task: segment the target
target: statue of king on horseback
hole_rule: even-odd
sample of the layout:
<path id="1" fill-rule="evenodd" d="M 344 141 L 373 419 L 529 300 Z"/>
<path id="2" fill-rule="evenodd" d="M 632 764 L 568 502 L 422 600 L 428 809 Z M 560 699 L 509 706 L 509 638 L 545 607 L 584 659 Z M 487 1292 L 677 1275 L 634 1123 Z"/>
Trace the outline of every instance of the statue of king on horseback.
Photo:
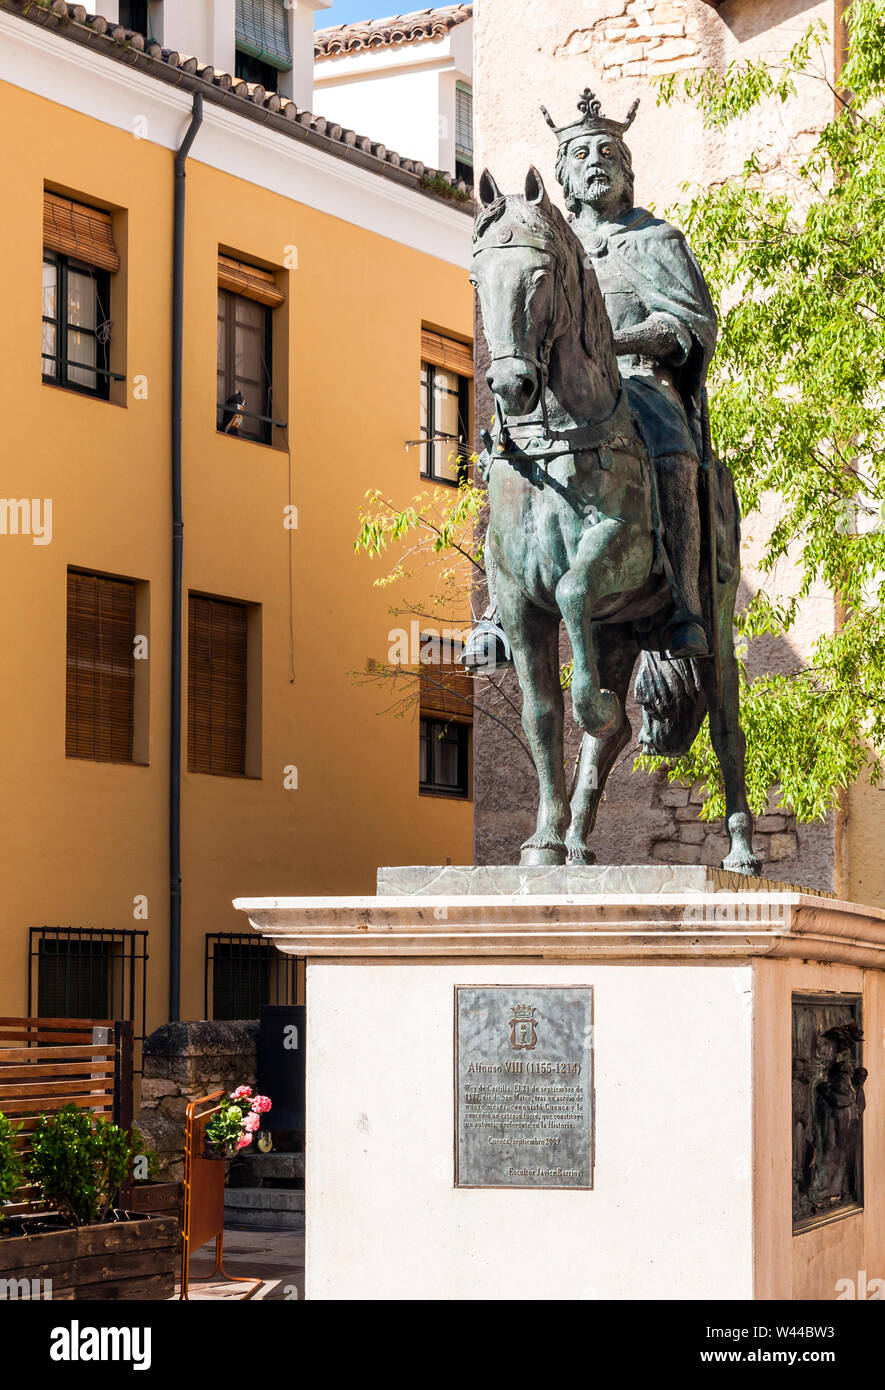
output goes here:
<path id="1" fill-rule="evenodd" d="M 739 574 L 739 512 L 730 474 L 712 453 L 704 385 L 716 338 L 716 315 L 702 272 L 679 230 L 634 204 L 631 157 L 623 138 L 638 103 L 621 123 L 605 117 L 589 89 L 578 102 L 580 120 L 559 129 L 541 108 L 558 141 L 557 173 L 571 217 L 569 223 L 553 205 L 535 168 L 528 172 L 524 197 L 503 196 L 487 170 L 480 179 L 472 279 L 478 289 L 490 355 L 488 382 L 495 401 L 494 434 L 485 433 L 480 468 L 490 487 L 486 556 L 490 606 L 465 647 L 464 665 L 482 671 L 503 663 L 510 649 L 523 693 L 523 721 L 539 776 L 538 826 L 521 851 L 523 864 L 593 863 L 588 841 L 611 766 L 632 735 L 623 704 L 638 659 L 635 693 L 644 713 L 640 742 L 647 751 L 675 757 L 687 751 L 709 712 L 713 745 L 723 771 L 730 850 L 724 866 L 746 874 L 757 872 L 745 785 L 732 619 Z M 559 676 L 559 623 L 564 621 L 575 658 L 570 697 L 584 739 L 576 784 L 569 805 L 563 761 L 563 698 Z"/>

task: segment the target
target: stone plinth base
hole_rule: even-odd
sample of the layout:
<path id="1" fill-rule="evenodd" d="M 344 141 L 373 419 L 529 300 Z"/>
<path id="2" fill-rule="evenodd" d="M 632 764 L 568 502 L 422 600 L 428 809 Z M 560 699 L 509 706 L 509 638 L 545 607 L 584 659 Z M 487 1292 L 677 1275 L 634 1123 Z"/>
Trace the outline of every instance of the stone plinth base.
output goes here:
<path id="1" fill-rule="evenodd" d="M 885 1092 L 880 1055 L 885 1026 L 885 913 L 797 891 L 719 889 L 709 871 L 640 865 L 620 870 L 384 870 L 378 898 L 237 900 L 253 925 L 285 951 L 308 957 L 306 1230 L 310 1254 L 307 1297 L 378 1299 L 836 1299 L 841 1281 L 885 1275 Z M 592 1188 L 457 1187 L 455 1164 L 454 1004 L 456 987 L 514 987 L 531 1003 L 545 986 L 593 988 Z M 867 1069 L 862 1203 L 793 1234 L 792 996 L 837 995 L 861 1000 Z"/>

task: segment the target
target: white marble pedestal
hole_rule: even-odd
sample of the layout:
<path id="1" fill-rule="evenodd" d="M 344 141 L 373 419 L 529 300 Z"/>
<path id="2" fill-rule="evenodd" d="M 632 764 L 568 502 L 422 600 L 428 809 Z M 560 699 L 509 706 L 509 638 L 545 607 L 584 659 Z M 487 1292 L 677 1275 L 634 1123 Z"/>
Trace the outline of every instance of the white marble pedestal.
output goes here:
<path id="1" fill-rule="evenodd" d="M 705 869 L 642 866 L 618 869 L 410 869 L 381 871 L 377 898 L 236 900 L 255 928 L 284 951 L 307 958 L 307 1080 L 306 1255 L 309 1299 L 836 1299 L 845 1280 L 885 1278 L 885 912 L 754 882 L 728 892 L 732 879 Z M 458 985 L 593 986 L 595 1155 L 592 1190 L 457 1188 L 454 1173 L 453 999 Z M 792 1233 L 791 998 L 795 993 L 860 996 L 867 1068 L 863 1207 Z"/>

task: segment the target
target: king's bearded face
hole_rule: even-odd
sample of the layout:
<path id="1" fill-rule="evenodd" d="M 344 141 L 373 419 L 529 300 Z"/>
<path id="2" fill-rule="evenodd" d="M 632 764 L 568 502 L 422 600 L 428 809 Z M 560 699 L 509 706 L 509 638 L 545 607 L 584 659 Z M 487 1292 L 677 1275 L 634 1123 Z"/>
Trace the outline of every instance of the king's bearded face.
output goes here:
<path id="1" fill-rule="evenodd" d="M 607 134 L 575 138 L 568 146 L 557 170 L 567 203 L 574 212 L 578 205 L 588 205 L 601 215 L 612 214 L 632 204 L 632 184 L 627 171 L 625 153 L 618 142 Z"/>

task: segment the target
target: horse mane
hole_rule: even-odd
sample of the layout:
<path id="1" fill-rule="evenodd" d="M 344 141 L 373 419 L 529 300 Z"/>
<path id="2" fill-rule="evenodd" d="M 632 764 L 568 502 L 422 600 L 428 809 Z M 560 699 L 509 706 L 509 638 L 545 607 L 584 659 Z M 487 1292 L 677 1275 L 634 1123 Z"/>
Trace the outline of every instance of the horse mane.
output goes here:
<path id="1" fill-rule="evenodd" d="M 613 335 L 595 273 L 585 261 L 583 245 L 560 210 L 548 201 L 546 206 L 529 202 L 522 195 L 500 195 L 490 204 L 481 208 L 475 220 L 474 240 L 481 238 L 488 228 L 505 217 L 531 234 L 551 242 L 551 251 L 559 263 L 567 289 L 569 304 L 576 304 L 580 295 L 581 310 L 580 323 L 582 342 L 587 356 L 601 365 L 608 358 L 614 365 L 615 357 Z"/>

